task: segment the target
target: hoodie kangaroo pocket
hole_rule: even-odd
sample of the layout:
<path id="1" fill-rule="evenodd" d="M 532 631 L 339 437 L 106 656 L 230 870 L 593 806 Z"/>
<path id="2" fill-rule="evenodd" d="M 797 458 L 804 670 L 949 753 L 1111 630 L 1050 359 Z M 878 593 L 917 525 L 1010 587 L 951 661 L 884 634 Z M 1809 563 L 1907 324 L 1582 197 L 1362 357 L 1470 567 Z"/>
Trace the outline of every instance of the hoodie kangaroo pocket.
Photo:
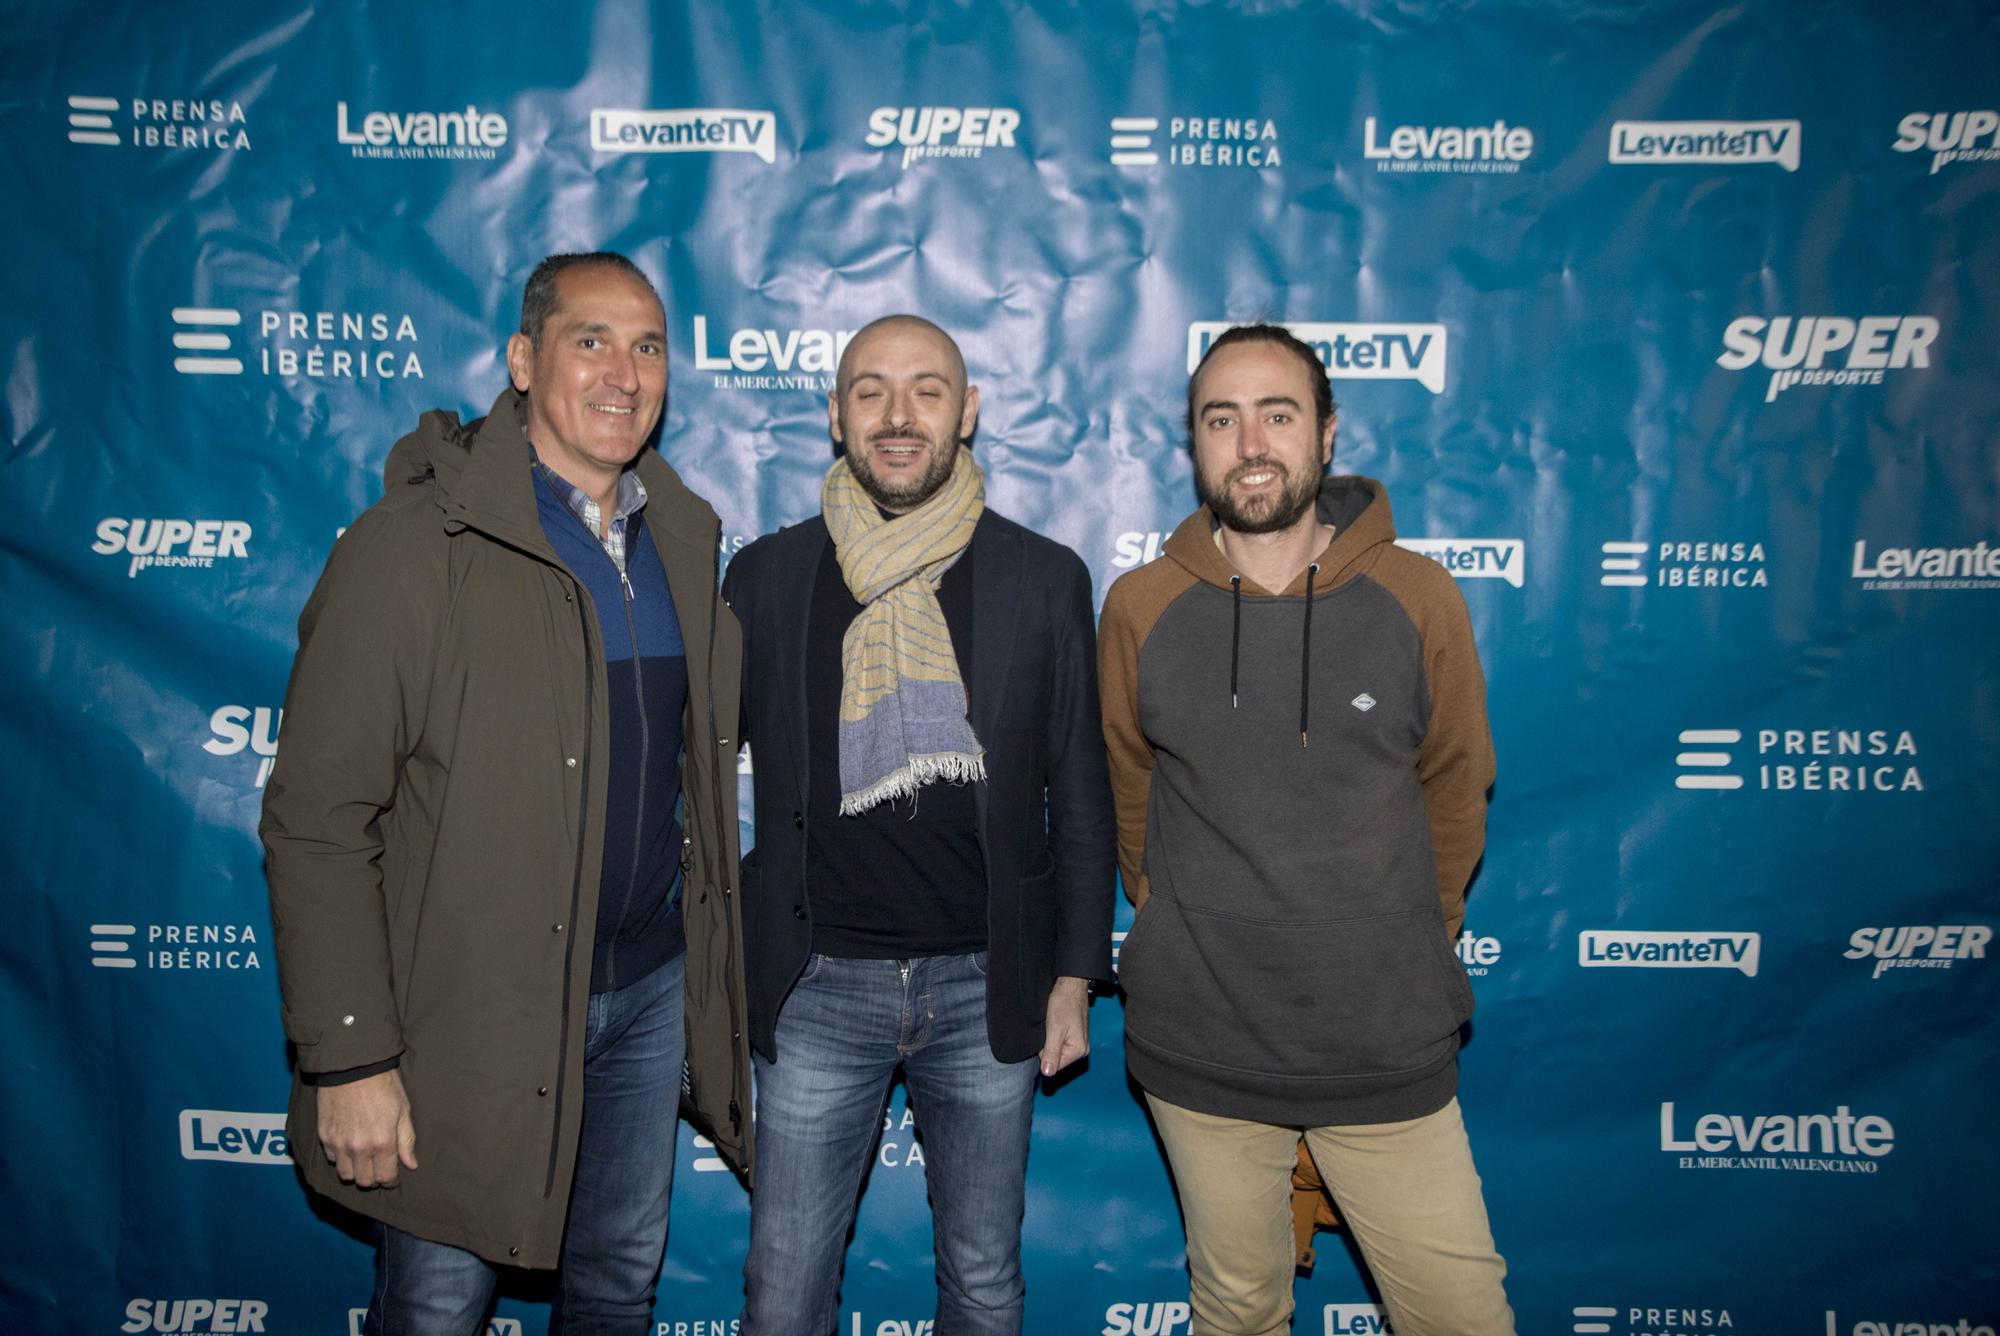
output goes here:
<path id="1" fill-rule="evenodd" d="M 1120 978 L 1129 1000 L 1128 1029 L 1153 1048 L 1218 1067 L 1282 1077 L 1313 1078 L 1383 1075 L 1424 1068 L 1443 1059 L 1472 1008 L 1470 988 L 1452 957 L 1435 910 L 1312 923 L 1275 923 L 1202 912 L 1155 894 L 1147 906 L 1143 949 L 1135 952 L 1128 937 Z"/>

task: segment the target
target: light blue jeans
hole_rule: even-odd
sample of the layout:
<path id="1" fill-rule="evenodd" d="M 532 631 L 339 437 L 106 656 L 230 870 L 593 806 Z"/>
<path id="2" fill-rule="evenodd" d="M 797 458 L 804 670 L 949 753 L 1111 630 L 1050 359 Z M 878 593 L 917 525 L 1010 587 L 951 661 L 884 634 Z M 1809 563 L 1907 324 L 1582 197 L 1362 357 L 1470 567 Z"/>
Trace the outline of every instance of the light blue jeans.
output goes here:
<path id="1" fill-rule="evenodd" d="M 776 1027 L 776 1063 L 757 1056 L 757 1164 L 741 1336 L 825 1336 L 834 1326 L 845 1242 L 856 1215 L 860 1182 L 878 1140 L 893 1073 L 903 1066 L 922 1148 L 935 1230 L 937 1336 L 1014 1336 L 1021 1331 L 1024 1289 L 1019 1260 L 1028 1145 L 1037 1060 L 1003 1063 L 992 1055 L 986 1030 L 986 954 L 907 960 L 853 960 L 813 955 L 784 1005 Z"/>
<path id="2" fill-rule="evenodd" d="M 684 1049 L 684 955 L 620 990 L 590 995 L 585 1031 L 585 1071 L 579 1144 L 550 1327 L 551 1336 L 631 1336 L 652 1331 L 655 1289 L 663 1255 L 673 1172 Z M 378 1223 L 376 1285 L 364 1326 L 365 1336 L 476 1336 L 492 1303 L 498 1276 L 491 1265 L 467 1250 L 422 1239 Z"/>

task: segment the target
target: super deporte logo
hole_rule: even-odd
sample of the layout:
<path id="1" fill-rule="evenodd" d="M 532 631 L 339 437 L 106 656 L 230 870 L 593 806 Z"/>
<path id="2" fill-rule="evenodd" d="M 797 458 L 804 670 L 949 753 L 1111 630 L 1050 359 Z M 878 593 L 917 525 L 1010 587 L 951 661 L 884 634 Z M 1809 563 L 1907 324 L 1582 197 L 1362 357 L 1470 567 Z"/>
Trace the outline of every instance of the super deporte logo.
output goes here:
<path id="1" fill-rule="evenodd" d="M 1851 934 L 1843 955 L 1846 959 L 1872 962 L 1871 980 L 1891 971 L 1920 970 L 1949 970 L 1960 960 L 1983 960 L 1995 930 L 1987 924 L 1941 924 L 1859 928 Z"/>
<path id="2" fill-rule="evenodd" d="M 1878 1115 L 1854 1115 L 1846 1104 L 1838 1105 L 1833 1113 L 1698 1114 L 1683 1123 L 1672 1101 L 1660 1104 L 1660 1151 L 1679 1155 L 1678 1167 L 1688 1169 L 1766 1170 L 1876 1173 L 1895 1147 L 1895 1129 L 1888 1118 Z"/>
<path id="3" fill-rule="evenodd" d="M 1802 130 L 1799 120 L 1736 121 L 1732 120 L 1670 121 L 1620 121 L 1614 122 L 1610 134 L 1608 159 L 1611 164 L 1706 165 L 1742 165 L 1775 164 L 1790 172 L 1798 171 Z"/>
<path id="4" fill-rule="evenodd" d="M 1923 153 L 1931 154 L 1930 173 L 1934 174 L 1951 163 L 2000 161 L 2000 111 L 1987 109 L 1946 113 L 1915 112 L 1905 116 L 1898 122 L 1897 135 L 1891 146 L 1897 153 Z"/>
<path id="5" fill-rule="evenodd" d="M 1534 151 L 1533 131 L 1498 119 L 1490 124 L 1459 126 L 1396 125 L 1379 140 L 1376 117 L 1363 119 L 1363 157 L 1373 161 L 1378 172 L 1430 172 L 1499 174 L 1517 173 Z"/>
<path id="6" fill-rule="evenodd" d="M 136 148 L 170 150 L 249 151 L 252 146 L 243 102 L 211 98 L 163 98 L 86 93 L 67 95 L 68 139 L 70 143 L 106 147 L 129 144 Z"/>
<path id="7" fill-rule="evenodd" d="M 336 103 L 336 142 L 350 147 L 354 158 L 376 159 L 494 160 L 508 141 L 510 129 L 507 119 L 499 112 L 483 110 L 475 104 L 444 110 L 396 111 L 362 110 L 351 113 L 347 101 Z"/>
<path id="8" fill-rule="evenodd" d="M 248 749 L 258 759 L 252 787 L 263 788 L 271 772 L 278 750 L 283 714 L 282 707 L 233 705 L 221 705 L 211 714 L 209 722 L 211 736 L 201 744 L 204 752 L 217 757 L 236 757 Z"/>
<path id="9" fill-rule="evenodd" d="M 1284 327 L 1314 350 L 1325 366 L 1330 380 L 1412 380 L 1436 395 L 1443 392 L 1446 380 L 1448 335 L 1443 324 L 1282 322 Z M 1212 342 L 1234 324 L 1226 321 L 1193 322 L 1188 329 L 1187 370 L 1192 375 Z"/>
<path id="10" fill-rule="evenodd" d="M 1192 1328 L 1192 1307 L 1185 1299 L 1114 1303 L 1107 1308 L 1100 1336 L 1185 1336 Z"/>
<path id="11" fill-rule="evenodd" d="M 244 1333 L 263 1333 L 270 1305 L 266 1301 L 246 1298 L 201 1298 L 168 1299 L 136 1298 L 130 1300 L 125 1309 L 126 1319 L 118 1329 L 126 1333 L 177 1333 L 183 1336 L 237 1336 Z"/>
<path id="12" fill-rule="evenodd" d="M 1854 319 L 1836 316 L 1744 316 L 1731 321 L 1722 334 L 1723 352 L 1714 360 L 1726 370 L 1738 372 L 1758 365 L 1771 372 L 1764 397 L 1767 404 L 1789 389 L 1801 386 L 1883 385 L 1887 370 L 1925 369 L 1930 366 L 1930 349 L 1941 332 L 1940 320 L 1926 315 L 1878 315 Z"/>
<path id="13" fill-rule="evenodd" d="M 135 577 L 142 570 L 160 568 L 212 568 L 218 560 L 245 559 L 253 528 L 246 520 L 162 519 L 107 517 L 98 522 L 91 550 L 101 555 L 129 557 L 128 577 Z"/>
<path id="14" fill-rule="evenodd" d="M 663 110 L 596 108 L 590 114 L 591 149 L 605 153 L 749 153 L 772 165 L 776 156 L 776 117 L 769 111 L 712 108 Z"/>
<path id="15" fill-rule="evenodd" d="M 1021 126 L 1022 114 L 1014 108 L 977 106 L 960 107 L 940 106 L 901 107 L 883 106 L 871 111 L 864 143 L 877 149 L 901 148 L 900 163 L 906 169 L 923 160 L 981 158 L 988 149 L 1017 148 L 1016 133 Z"/>

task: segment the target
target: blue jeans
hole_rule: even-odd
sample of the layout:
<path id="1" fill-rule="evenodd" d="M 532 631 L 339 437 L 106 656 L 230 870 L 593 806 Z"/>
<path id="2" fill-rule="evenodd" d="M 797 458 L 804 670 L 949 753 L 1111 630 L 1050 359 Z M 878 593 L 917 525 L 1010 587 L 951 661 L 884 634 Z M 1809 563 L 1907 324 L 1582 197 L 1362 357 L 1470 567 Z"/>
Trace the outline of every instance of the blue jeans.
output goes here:
<path id="1" fill-rule="evenodd" d="M 986 953 L 908 960 L 852 960 L 813 955 L 783 1006 L 776 1027 L 777 1062 L 755 1059 L 757 1164 L 741 1336 L 823 1336 L 833 1328 L 846 1238 L 856 1216 L 860 1181 L 876 1145 L 894 1071 L 903 1066 L 921 1142 L 934 1221 L 937 1293 L 936 1335 L 1020 1333 L 1024 1287 L 1019 1262 L 1028 1144 L 1037 1061 L 1001 1063 L 991 1053 L 986 1029 Z"/>
<path id="2" fill-rule="evenodd" d="M 665 1238 L 674 1162 L 683 1059 L 685 959 L 682 955 L 625 989 L 590 995 L 586 1022 L 582 1120 L 550 1331 L 575 1335 L 650 1332 Z M 492 1303 L 497 1277 L 492 1266 L 468 1250 L 421 1239 L 378 1222 L 376 1286 L 363 1329 L 368 1336 L 474 1336 Z M 422 1110 L 413 1110 L 420 1147 L 425 1134 Z"/>

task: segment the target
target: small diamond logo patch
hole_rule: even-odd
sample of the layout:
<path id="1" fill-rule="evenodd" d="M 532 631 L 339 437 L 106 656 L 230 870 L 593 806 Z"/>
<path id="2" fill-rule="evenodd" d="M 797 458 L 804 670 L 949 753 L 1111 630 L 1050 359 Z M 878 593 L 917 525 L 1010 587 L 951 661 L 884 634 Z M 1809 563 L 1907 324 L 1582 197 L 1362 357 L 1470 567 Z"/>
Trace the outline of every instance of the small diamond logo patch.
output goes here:
<path id="1" fill-rule="evenodd" d="M 1377 703 L 1373 697 L 1364 692 L 1353 699 L 1351 703 L 1354 708 L 1365 713 L 1375 707 Z"/>

